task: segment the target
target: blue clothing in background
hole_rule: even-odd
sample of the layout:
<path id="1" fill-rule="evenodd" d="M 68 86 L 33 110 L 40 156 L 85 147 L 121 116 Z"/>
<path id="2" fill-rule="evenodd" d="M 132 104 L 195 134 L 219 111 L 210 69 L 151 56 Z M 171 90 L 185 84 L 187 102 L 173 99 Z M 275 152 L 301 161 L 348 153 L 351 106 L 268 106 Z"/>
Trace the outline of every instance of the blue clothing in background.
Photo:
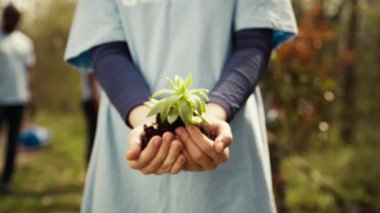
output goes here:
<path id="1" fill-rule="evenodd" d="M 98 45 L 115 41 L 127 41 L 133 62 L 140 71 L 152 91 L 167 88 L 166 77 L 173 77 L 177 75 L 184 77 L 191 73 L 193 77 L 193 87 L 211 89 L 219 79 L 222 69 L 231 50 L 231 37 L 234 31 L 249 28 L 270 28 L 277 32 L 283 32 L 284 37 L 274 36 L 275 45 L 280 44 L 297 31 L 290 0 L 284 0 L 157 0 L 153 1 L 129 0 L 79 0 L 75 18 L 71 31 L 65 57 L 68 62 L 80 68 L 92 68 L 90 49 Z M 129 129 L 109 101 L 104 93 L 102 94 L 96 140 L 86 182 L 85 192 L 82 204 L 82 212 L 161 212 L 165 213 L 178 212 L 184 213 L 233 212 L 256 212 L 260 213 L 275 212 L 263 109 L 260 91 L 256 88 L 256 92 L 249 97 L 246 103 L 237 113 L 230 123 L 234 134 L 234 142 L 230 147 L 230 159 L 213 171 L 201 172 L 182 172 L 177 175 L 143 176 L 140 172 L 129 168 L 125 159 Z"/>
<path id="2" fill-rule="evenodd" d="M 82 101 L 88 101 L 94 99 L 94 95 L 91 90 L 91 87 L 90 82 L 87 75 L 89 74 L 85 72 L 87 71 L 83 71 L 80 75 L 80 79 L 81 93 L 81 97 Z M 99 89 L 101 89 L 100 88 L 97 82 L 96 83 L 96 88 Z"/>

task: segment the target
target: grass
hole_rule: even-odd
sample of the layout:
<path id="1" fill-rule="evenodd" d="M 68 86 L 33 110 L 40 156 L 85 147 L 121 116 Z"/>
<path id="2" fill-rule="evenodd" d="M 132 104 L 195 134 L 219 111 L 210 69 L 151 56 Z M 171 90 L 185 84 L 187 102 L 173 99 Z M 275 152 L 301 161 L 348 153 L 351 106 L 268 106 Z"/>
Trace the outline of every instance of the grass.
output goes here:
<path id="1" fill-rule="evenodd" d="M 380 200 L 380 185 L 378 179 L 380 172 L 376 165 L 379 165 L 380 159 L 378 153 L 378 148 L 371 148 L 368 146 L 343 146 L 337 149 L 331 149 L 320 152 L 314 152 L 303 153 L 302 158 L 296 155 L 290 156 L 284 159 L 283 166 L 283 170 L 287 186 L 286 197 L 286 202 L 291 212 L 379 212 L 380 208 L 379 202 Z M 361 208 L 361 211 L 354 209 Z"/>
<path id="2" fill-rule="evenodd" d="M 33 121 L 37 124 L 50 128 L 53 134 L 51 142 L 47 147 L 37 150 L 30 151 L 20 150 L 17 160 L 17 166 L 13 181 L 15 190 L 18 193 L 14 196 L 0 197 L 0 212 L 79 212 L 83 186 L 85 177 L 84 149 L 85 145 L 85 133 L 82 119 L 80 114 L 76 113 L 70 114 L 51 114 L 44 112 L 39 112 Z"/>

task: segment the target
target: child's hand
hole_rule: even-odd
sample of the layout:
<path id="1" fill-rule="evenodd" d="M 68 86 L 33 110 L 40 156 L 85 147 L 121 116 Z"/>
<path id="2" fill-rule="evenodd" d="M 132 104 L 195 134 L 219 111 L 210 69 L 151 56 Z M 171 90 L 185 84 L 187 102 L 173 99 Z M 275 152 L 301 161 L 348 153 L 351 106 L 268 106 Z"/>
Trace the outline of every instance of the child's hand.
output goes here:
<path id="1" fill-rule="evenodd" d="M 180 127 L 176 129 L 176 133 L 179 137 L 183 143 L 185 147 L 184 154 L 186 157 L 186 162 L 183 170 L 197 171 L 201 171 L 212 170 L 218 167 L 222 163 L 223 163 L 229 159 L 229 150 L 228 146 L 232 143 L 232 133 L 229 124 L 222 120 L 216 118 L 210 115 L 207 119 L 209 123 L 209 128 L 210 132 L 216 136 L 216 139 L 213 141 L 203 134 L 199 129 L 199 128 L 193 125 L 190 125 L 189 128 Z"/>
<path id="2" fill-rule="evenodd" d="M 141 140 L 144 129 L 142 124 L 136 128 L 132 129 L 129 135 L 128 140 L 129 145 L 126 157 L 129 166 L 132 168 L 140 171 L 144 174 L 161 174 L 168 173 L 175 174 L 182 170 L 183 166 L 185 163 L 185 157 L 182 153 L 183 146 L 181 142 L 176 139 L 172 133 L 166 132 L 162 137 L 158 136 L 154 136 L 150 141 L 145 149 L 141 151 Z"/>

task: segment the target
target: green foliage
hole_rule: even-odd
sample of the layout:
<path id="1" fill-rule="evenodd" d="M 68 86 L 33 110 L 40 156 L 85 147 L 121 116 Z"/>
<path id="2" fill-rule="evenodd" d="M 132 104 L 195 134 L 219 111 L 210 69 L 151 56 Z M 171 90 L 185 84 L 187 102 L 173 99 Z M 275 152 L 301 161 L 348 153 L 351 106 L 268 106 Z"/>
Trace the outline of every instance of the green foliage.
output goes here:
<path id="1" fill-rule="evenodd" d="M 372 208 L 362 212 L 378 212 L 380 199 L 380 186 L 378 183 L 378 178 L 380 174 L 380 170 L 376 168 L 380 161 L 380 157 L 376 153 L 379 148 L 379 144 L 373 147 L 353 146 L 346 147 L 342 145 L 322 152 L 315 152 L 311 151 L 303 154 L 304 164 L 308 162 L 307 167 L 301 163 L 299 156 L 289 156 L 284 162 L 285 177 L 287 185 L 287 191 L 286 195 L 287 203 L 292 211 L 290 212 L 351 212 L 355 208 Z"/>
<path id="2" fill-rule="evenodd" d="M 319 171 L 323 177 L 331 182 L 333 190 L 326 190 L 325 185 L 319 183 L 294 163 L 293 156 L 286 157 L 283 172 L 287 183 L 286 202 L 291 212 L 380 212 L 380 185 L 378 179 L 380 170 L 377 166 L 380 162 L 379 154 L 374 153 L 379 150 L 380 124 L 380 102 L 378 98 L 380 93 L 380 71 L 380 65 L 379 61 L 380 55 L 380 1 L 359 1 L 359 27 L 354 31 L 348 31 L 351 15 L 351 1 L 307 1 L 293 1 L 298 12 L 298 21 L 300 32 L 296 39 L 282 47 L 275 53 L 264 83 L 264 93 L 269 94 L 267 100 L 267 108 L 275 109 L 278 113 L 277 125 L 272 130 L 282 144 L 288 147 L 307 161 L 315 171 Z M 353 104 L 349 105 L 345 104 L 343 96 L 348 92 L 341 85 L 347 73 L 344 67 L 348 64 L 355 64 L 355 73 L 349 94 L 354 99 Z M 350 145 L 344 140 L 341 133 L 342 126 L 348 122 L 342 119 L 341 114 L 351 108 L 355 109 L 348 123 L 354 125 L 354 136 Z M 358 33 L 357 45 L 353 52 L 345 44 L 352 33 Z"/>
<path id="3" fill-rule="evenodd" d="M 147 116 L 159 115 L 161 120 L 163 121 L 167 120 L 169 124 L 174 123 L 179 117 L 186 126 L 188 126 L 191 124 L 199 124 L 203 122 L 208 123 L 204 117 L 204 113 L 206 112 L 206 105 L 204 99 L 208 100 L 207 89 L 198 89 L 190 90 L 192 83 L 192 78 L 190 74 L 185 80 L 178 76 L 175 76 L 175 82 L 168 78 L 167 79 L 172 89 L 166 89 L 160 90 L 154 93 L 147 104 L 151 109 Z M 168 96 L 159 100 L 157 98 L 162 96 Z"/>

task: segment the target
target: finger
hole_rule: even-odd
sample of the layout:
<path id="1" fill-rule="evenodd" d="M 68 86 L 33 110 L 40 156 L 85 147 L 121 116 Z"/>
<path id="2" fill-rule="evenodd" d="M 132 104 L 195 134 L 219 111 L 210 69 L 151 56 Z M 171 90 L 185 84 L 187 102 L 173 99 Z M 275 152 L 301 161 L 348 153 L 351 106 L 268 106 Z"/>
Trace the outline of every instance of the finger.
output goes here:
<path id="1" fill-rule="evenodd" d="M 186 160 L 185 156 L 181 154 L 182 155 L 179 155 L 176 161 L 170 170 L 171 175 L 172 174 L 176 174 L 179 173 L 182 169 L 186 161 Z"/>
<path id="2" fill-rule="evenodd" d="M 143 129 L 139 127 L 134 128 L 136 129 L 131 130 L 130 134 L 129 132 L 128 142 L 129 146 L 128 145 L 128 150 L 126 155 L 126 159 L 130 161 L 133 160 L 137 160 L 141 152 L 141 136 L 143 133 Z"/>
<path id="3" fill-rule="evenodd" d="M 129 163 L 130 167 L 134 168 L 135 169 L 140 169 L 144 167 L 154 158 L 158 151 L 160 147 L 162 140 L 162 138 L 158 136 L 154 136 L 154 137 L 150 139 L 150 141 L 147 146 L 141 153 L 137 160 L 131 161 Z"/>
<path id="4" fill-rule="evenodd" d="M 219 157 L 216 153 L 214 147 L 214 141 L 211 140 L 201 132 L 199 128 L 193 125 L 190 125 L 188 129 L 190 137 L 191 137 L 196 144 L 201 150 L 201 151 L 214 160 L 218 159 Z"/>
<path id="5" fill-rule="evenodd" d="M 188 128 L 190 135 L 201 150 L 212 159 L 213 159 L 215 163 L 219 164 L 226 161 L 229 157 L 223 152 L 224 148 L 224 146 L 220 153 L 216 152 L 216 148 L 214 148 L 214 146 L 215 142 L 210 139 L 205 135 L 201 132 L 199 128 L 193 125 L 189 125 L 191 126 Z M 223 143 L 220 144 L 224 145 Z"/>
<path id="6" fill-rule="evenodd" d="M 204 169 L 198 164 L 192 160 L 189 154 L 186 149 L 184 150 L 183 151 L 183 155 L 184 155 L 186 159 L 185 164 L 183 168 L 184 170 L 189 171 L 203 171 Z"/>
<path id="7" fill-rule="evenodd" d="M 170 146 L 170 144 L 172 141 L 174 137 L 175 136 L 171 133 L 169 132 L 165 132 L 162 138 L 162 143 L 157 154 L 148 165 L 141 169 L 144 174 L 146 174 L 155 173 L 161 166 L 165 160 L 168 154 Z"/>
<path id="8" fill-rule="evenodd" d="M 215 149 L 217 153 L 222 153 L 225 148 L 229 146 L 232 142 L 233 141 L 233 137 L 232 132 L 230 127 L 226 122 L 225 124 L 224 122 L 217 126 L 217 136 L 215 139 Z"/>
<path id="9" fill-rule="evenodd" d="M 178 140 L 173 140 L 170 145 L 170 147 L 169 152 L 167 157 L 161 166 L 161 167 L 158 172 L 159 174 L 164 173 L 170 172 L 171 169 L 173 165 L 174 165 L 182 151 L 183 147 L 182 143 Z"/>
<path id="10" fill-rule="evenodd" d="M 220 154 L 224 152 L 222 151 L 231 144 L 232 139 L 225 137 L 222 136 L 215 139 L 215 151 Z"/>
<path id="11" fill-rule="evenodd" d="M 206 168 L 211 164 L 213 163 L 213 160 L 211 159 L 199 149 L 195 143 L 189 135 L 189 134 L 184 127 L 180 127 L 175 130 L 175 131 L 179 136 L 181 140 L 184 144 L 186 149 L 190 155 L 191 159 L 192 159 L 200 165 L 205 168 Z"/>
<path id="12" fill-rule="evenodd" d="M 130 147 L 128 151 L 127 152 L 126 159 L 130 161 L 133 160 L 137 160 L 141 152 L 141 149 L 140 144 L 136 143 L 131 143 L 129 147 Z"/>

